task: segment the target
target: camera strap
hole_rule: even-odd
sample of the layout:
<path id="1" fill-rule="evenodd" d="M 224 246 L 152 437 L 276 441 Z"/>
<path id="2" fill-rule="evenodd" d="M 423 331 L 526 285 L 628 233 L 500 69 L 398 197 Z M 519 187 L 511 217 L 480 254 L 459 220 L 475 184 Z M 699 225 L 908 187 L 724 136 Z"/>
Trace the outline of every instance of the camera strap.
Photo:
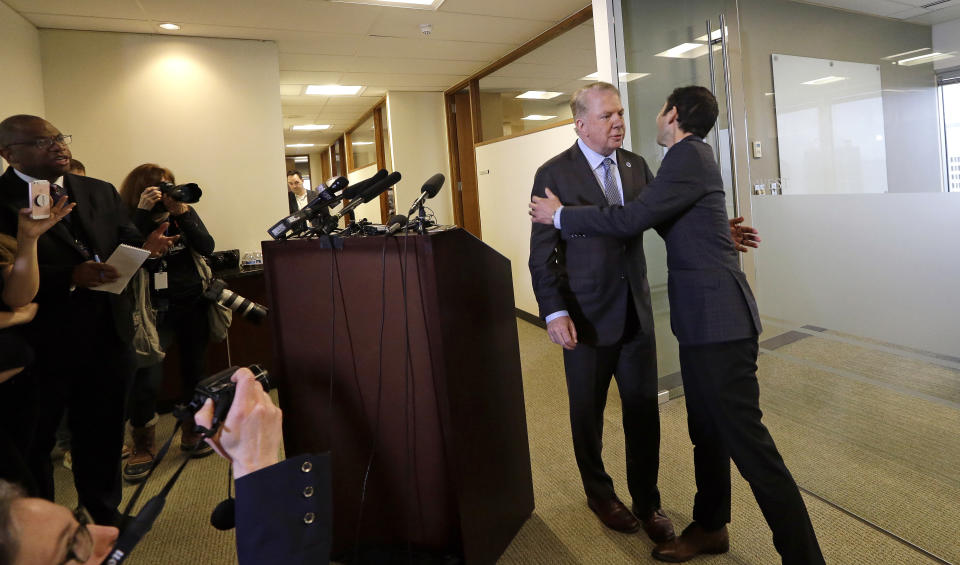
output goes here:
<path id="1" fill-rule="evenodd" d="M 158 452 L 146 477 L 140 484 L 125 508 L 122 517 L 121 531 L 116 543 L 101 565 L 118 565 L 124 562 L 134 548 L 142 539 L 150 529 L 162 510 L 165 504 L 166 497 L 190 460 L 189 456 L 185 458 L 173 475 L 167 482 L 158 494 L 147 502 L 136 517 L 128 518 L 145 486 L 168 451 L 174 437 L 182 424 L 178 419 L 170 436 Z"/>

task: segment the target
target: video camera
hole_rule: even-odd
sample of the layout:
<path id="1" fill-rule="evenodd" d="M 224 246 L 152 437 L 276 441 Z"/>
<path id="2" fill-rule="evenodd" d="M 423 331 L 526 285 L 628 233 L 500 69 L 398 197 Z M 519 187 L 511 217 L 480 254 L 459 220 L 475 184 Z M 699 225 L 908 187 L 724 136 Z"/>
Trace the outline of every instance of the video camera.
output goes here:
<path id="1" fill-rule="evenodd" d="M 199 382 L 195 388 L 191 400 L 185 404 L 177 405 L 174 410 L 174 416 L 184 422 L 193 422 L 193 415 L 200 410 L 207 399 L 212 399 L 214 404 L 214 415 L 210 429 L 208 430 L 198 426 L 197 430 L 203 433 L 205 437 L 209 437 L 216 433 L 229 411 L 235 394 L 236 385 L 230 378 L 240 367 L 234 366 L 215 374 Z M 269 373 L 256 363 L 248 367 L 257 381 L 261 383 L 265 391 L 270 391 Z"/>

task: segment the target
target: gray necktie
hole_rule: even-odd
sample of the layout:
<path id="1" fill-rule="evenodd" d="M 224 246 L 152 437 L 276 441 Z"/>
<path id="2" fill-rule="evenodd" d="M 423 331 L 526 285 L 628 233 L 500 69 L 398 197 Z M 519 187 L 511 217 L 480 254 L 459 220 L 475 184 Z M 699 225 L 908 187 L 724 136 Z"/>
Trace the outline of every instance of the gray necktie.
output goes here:
<path id="1" fill-rule="evenodd" d="M 611 205 L 621 205 L 621 200 L 619 191 L 614 174 L 614 161 L 608 157 L 602 161 L 603 173 L 603 189 L 607 202 Z"/>

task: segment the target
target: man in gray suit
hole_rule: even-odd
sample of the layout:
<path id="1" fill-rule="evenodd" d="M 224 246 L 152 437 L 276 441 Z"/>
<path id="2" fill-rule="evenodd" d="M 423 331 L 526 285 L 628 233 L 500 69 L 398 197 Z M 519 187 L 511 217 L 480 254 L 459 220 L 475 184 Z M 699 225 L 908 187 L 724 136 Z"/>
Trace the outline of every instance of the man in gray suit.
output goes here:
<path id="1" fill-rule="evenodd" d="M 666 241 L 669 276 L 668 284 L 672 328 L 678 340 L 690 436 L 693 444 L 697 491 L 692 522 L 677 539 L 656 546 L 652 556 L 663 561 L 682 562 L 702 553 L 725 553 L 730 546 L 726 525 L 730 520 L 730 458 L 749 483 L 771 530 L 783 563 L 807 565 L 825 563 L 801 495 L 761 418 L 756 360 L 761 327 L 755 301 L 736 259 L 736 250 L 729 234 L 722 180 L 712 149 L 702 140 L 714 125 L 718 114 L 717 102 L 707 88 L 694 86 L 675 89 L 657 117 L 658 143 L 669 148 L 656 177 L 634 201 L 621 206 L 565 206 L 547 189 L 545 198 L 534 197 L 530 207 L 533 221 L 560 229 L 564 239 L 590 235 L 629 238 L 653 226 Z"/>

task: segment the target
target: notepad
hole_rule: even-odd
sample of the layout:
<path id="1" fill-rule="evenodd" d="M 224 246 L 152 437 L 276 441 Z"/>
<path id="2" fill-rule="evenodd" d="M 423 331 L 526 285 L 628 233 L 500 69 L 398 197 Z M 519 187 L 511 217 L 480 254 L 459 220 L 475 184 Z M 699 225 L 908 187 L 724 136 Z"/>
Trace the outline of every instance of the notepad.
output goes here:
<path id="1" fill-rule="evenodd" d="M 114 281 L 90 288 L 90 290 L 101 291 L 119 294 L 123 291 L 132 277 L 150 255 L 150 251 L 124 244 L 120 244 L 115 250 L 108 259 L 106 263 L 116 268 L 119 274 L 119 278 Z"/>

